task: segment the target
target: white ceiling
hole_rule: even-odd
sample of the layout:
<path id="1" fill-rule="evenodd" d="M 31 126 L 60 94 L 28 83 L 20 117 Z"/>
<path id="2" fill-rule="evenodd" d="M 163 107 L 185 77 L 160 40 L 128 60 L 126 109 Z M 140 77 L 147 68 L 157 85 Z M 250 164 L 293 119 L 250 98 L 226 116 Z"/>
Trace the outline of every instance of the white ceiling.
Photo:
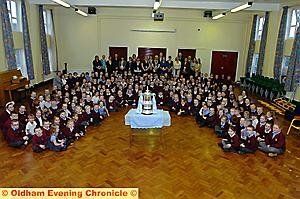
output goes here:
<path id="1" fill-rule="evenodd" d="M 223 10 L 228 10 L 241 4 L 247 2 L 247 0 L 162 0 L 161 8 L 177 8 L 200 9 Z M 72 5 L 81 6 L 93 6 L 97 7 L 97 6 L 120 7 L 147 7 L 152 8 L 153 6 L 154 0 L 63 0 Z M 252 7 L 247 10 L 265 11 L 280 10 L 280 5 L 289 2 L 293 0 L 255 0 Z M 56 4 L 49 0 L 30 0 L 30 2 L 34 4 L 52 5 Z"/>

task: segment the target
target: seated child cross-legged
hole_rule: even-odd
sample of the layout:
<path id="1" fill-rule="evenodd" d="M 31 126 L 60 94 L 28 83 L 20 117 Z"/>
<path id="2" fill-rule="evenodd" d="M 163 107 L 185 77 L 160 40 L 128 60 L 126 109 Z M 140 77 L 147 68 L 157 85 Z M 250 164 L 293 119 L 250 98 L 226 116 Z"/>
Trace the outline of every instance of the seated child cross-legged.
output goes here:
<path id="1" fill-rule="evenodd" d="M 58 151 L 63 151 L 67 149 L 67 146 L 66 139 L 58 139 L 59 131 L 59 126 L 55 125 L 52 125 L 51 132 L 51 136 L 48 142 L 48 146 L 51 151 L 60 152 Z"/>
<path id="2" fill-rule="evenodd" d="M 221 118 L 221 122 L 217 125 L 215 127 L 215 132 L 218 137 L 225 138 L 227 135 L 227 130 L 228 132 L 229 125 L 227 121 L 227 117 L 226 116 L 222 116 Z"/>
<path id="3" fill-rule="evenodd" d="M 246 135 L 247 135 L 245 142 L 240 145 L 240 150 L 237 152 L 240 154 L 251 153 L 255 153 L 258 148 L 258 144 L 255 133 L 254 128 L 253 126 L 248 126 Z"/>
<path id="4" fill-rule="evenodd" d="M 45 136 L 43 136 L 43 132 L 41 128 L 42 127 L 36 127 L 34 130 L 35 134 L 33 135 L 32 142 L 32 148 L 33 152 L 39 153 L 44 151 L 47 147 L 47 137 Z"/>
<path id="5" fill-rule="evenodd" d="M 217 144 L 226 152 L 236 152 L 238 151 L 240 147 L 240 143 L 238 135 L 237 136 L 235 128 L 234 126 L 230 126 L 228 130 L 228 138 L 224 139 L 222 139 L 220 143 Z"/>
<path id="6" fill-rule="evenodd" d="M 280 126 L 276 124 L 274 124 L 273 127 L 273 132 L 266 135 L 265 142 L 260 142 L 259 145 L 259 149 L 264 152 L 269 154 L 268 155 L 271 157 L 276 156 L 280 154 L 283 154 L 286 148 L 285 137 L 282 132 Z"/>

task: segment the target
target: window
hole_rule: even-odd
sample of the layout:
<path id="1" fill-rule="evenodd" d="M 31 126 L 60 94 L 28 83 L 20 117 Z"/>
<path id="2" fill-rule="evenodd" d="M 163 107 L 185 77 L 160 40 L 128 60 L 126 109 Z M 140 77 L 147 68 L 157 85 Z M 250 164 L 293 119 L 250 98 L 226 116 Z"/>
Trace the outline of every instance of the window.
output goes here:
<path id="1" fill-rule="evenodd" d="M 286 76 L 287 74 L 287 72 L 290 60 L 290 56 L 284 56 L 283 59 L 281 72 L 281 76 Z"/>
<path id="2" fill-rule="evenodd" d="M 297 28 L 299 27 L 300 19 L 300 9 L 295 9 L 291 10 L 289 18 L 289 24 L 287 31 L 288 29 L 287 36 L 290 38 L 294 38 L 296 33 Z"/>
<path id="3" fill-rule="evenodd" d="M 44 24 L 45 28 L 45 32 L 47 36 L 47 42 L 49 41 L 51 42 L 47 43 L 48 48 L 48 52 L 50 71 L 53 72 L 55 69 L 55 63 L 56 59 L 55 54 L 55 37 L 53 29 L 53 25 L 51 13 L 51 10 L 47 9 L 44 9 L 43 12 Z M 44 80 L 49 80 L 47 79 L 52 78 L 53 74 L 51 72 L 51 74 L 44 77 Z"/>
<path id="4" fill-rule="evenodd" d="M 258 59 L 259 55 L 258 53 L 254 53 L 252 62 L 251 73 L 250 73 L 252 77 L 253 74 L 256 75 L 257 67 L 258 63 Z"/>
<path id="5" fill-rule="evenodd" d="M 53 52 L 52 48 L 48 48 L 49 63 L 51 73 L 53 71 L 54 65 L 54 63 L 55 65 L 54 60 L 55 62 Z"/>
<path id="6" fill-rule="evenodd" d="M 53 31 L 52 24 L 51 11 L 49 10 L 43 10 L 43 15 L 44 21 L 45 31 L 47 35 L 52 35 Z"/>
<path id="7" fill-rule="evenodd" d="M 265 18 L 263 17 L 259 17 L 258 22 L 257 20 L 256 31 L 256 35 L 255 40 L 260 40 L 261 38 L 263 29 L 264 23 Z"/>
<path id="8" fill-rule="evenodd" d="M 22 12 L 20 10 L 20 6 L 18 1 L 14 0 L 7 0 L 7 5 L 9 17 L 11 22 L 12 30 L 15 31 L 21 31 L 20 22 L 19 18 L 20 14 L 18 13 Z"/>
<path id="9" fill-rule="evenodd" d="M 17 68 L 20 69 L 23 76 L 25 77 L 29 76 L 27 74 L 27 70 L 25 60 L 24 49 L 15 49 L 15 53 L 16 57 Z"/>

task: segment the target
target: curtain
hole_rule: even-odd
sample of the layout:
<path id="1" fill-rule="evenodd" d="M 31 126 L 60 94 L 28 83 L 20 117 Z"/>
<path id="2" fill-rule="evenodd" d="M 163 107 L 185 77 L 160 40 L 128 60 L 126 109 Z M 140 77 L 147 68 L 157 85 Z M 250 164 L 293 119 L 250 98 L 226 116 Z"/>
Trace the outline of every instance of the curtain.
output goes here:
<path id="1" fill-rule="evenodd" d="M 258 61 L 257 70 L 256 74 L 258 75 L 262 75 L 263 66 L 264 62 L 265 50 L 267 39 L 268 30 L 269 16 L 269 12 L 266 12 L 265 17 L 261 39 L 259 53 Z"/>
<path id="2" fill-rule="evenodd" d="M 276 50 L 275 54 L 274 69 L 273 67 L 274 77 L 275 79 L 280 80 L 281 78 L 281 72 L 284 49 L 284 46 L 286 30 L 287 21 L 288 7 L 283 7 L 283 11 L 281 21 L 279 30 L 278 34 Z"/>
<path id="3" fill-rule="evenodd" d="M 45 29 L 43 14 L 43 5 L 39 5 L 39 16 L 40 34 L 40 43 L 41 49 L 42 59 L 43 75 L 49 75 L 50 73 L 50 67 L 48 51 L 47 44 L 47 39 Z"/>
<path id="4" fill-rule="evenodd" d="M 287 77 L 285 87 L 286 91 L 293 91 L 298 85 L 299 87 L 300 79 L 300 26 L 299 26 L 296 33 L 296 36 L 295 36 L 292 50 L 290 60 L 289 67 L 288 65 Z"/>
<path id="5" fill-rule="evenodd" d="M 27 16 L 26 5 L 25 0 L 21 0 L 22 21 L 23 37 L 24 45 L 25 57 L 27 72 L 27 74 L 29 79 L 32 80 L 34 79 L 34 71 L 32 57 L 32 52 L 31 47 L 30 36 L 29 32 Z"/>
<path id="6" fill-rule="evenodd" d="M 255 37 L 256 29 L 257 25 L 256 27 L 258 16 L 256 15 L 254 15 L 252 24 L 252 28 L 251 33 L 249 45 L 248 54 L 247 58 L 245 75 L 248 76 L 250 75 L 251 71 L 252 64 L 253 60 L 253 56 L 255 48 Z"/>
<path id="7" fill-rule="evenodd" d="M 0 10 L 2 22 L 3 43 L 4 45 L 6 59 L 8 67 L 9 70 L 16 69 L 17 67 L 15 54 L 14 47 L 14 43 L 13 38 L 12 29 L 8 12 L 7 5 L 5 0 L 1 0 L 0 3 Z"/>

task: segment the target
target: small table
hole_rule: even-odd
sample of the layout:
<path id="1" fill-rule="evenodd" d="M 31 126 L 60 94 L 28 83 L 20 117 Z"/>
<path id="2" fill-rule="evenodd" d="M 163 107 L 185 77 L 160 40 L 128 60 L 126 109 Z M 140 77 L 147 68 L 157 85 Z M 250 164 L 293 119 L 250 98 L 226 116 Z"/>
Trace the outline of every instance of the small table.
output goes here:
<path id="1" fill-rule="evenodd" d="M 170 115 L 168 111 L 161 110 L 157 110 L 157 113 L 156 113 L 149 115 L 144 115 L 136 112 L 136 109 L 130 109 L 128 113 L 125 116 L 125 125 L 130 125 L 132 129 L 133 128 L 161 128 L 164 126 L 170 126 L 171 124 L 171 119 Z"/>
<path id="2" fill-rule="evenodd" d="M 161 146 L 163 146 L 164 139 L 163 138 L 162 132 L 159 130 L 154 133 L 151 130 L 151 128 L 161 128 L 164 126 L 170 126 L 171 124 L 171 119 L 170 115 L 168 111 L 161 110 L 157 110 L 157 113 L 156 113 L 149 115 L 145 115 L 135 112 L 138 110 L 136 109 L 132 109 L 128 111 L 128 112 L 125 116 L 125 125 L 130 125 L 132 129 L 131 128 L 130 135 L 130 148 L 132 145 L 134 135 L 135 136 L 159 136 L 159 141 Z M 149 132 L 141 129 L 150 129 L 150 131 Z"/>

